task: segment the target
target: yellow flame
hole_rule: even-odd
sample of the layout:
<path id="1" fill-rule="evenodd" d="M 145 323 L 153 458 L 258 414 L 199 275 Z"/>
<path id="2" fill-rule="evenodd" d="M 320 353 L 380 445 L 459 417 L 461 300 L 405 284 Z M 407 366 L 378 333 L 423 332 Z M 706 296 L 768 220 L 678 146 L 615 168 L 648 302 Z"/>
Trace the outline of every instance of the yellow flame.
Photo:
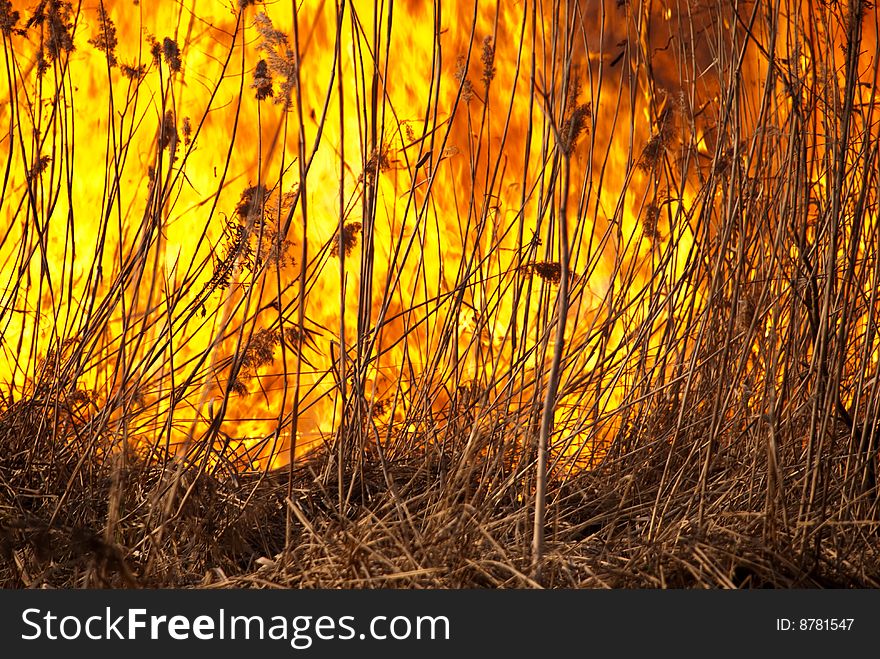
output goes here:
<path id="1" fill-rule="evenodd" d="M 372 419 L 421 432 L 448 422 L 457 387 L 473 382 L 487 392 L 468 406 L 519 405 L 543 388 L 552 347 L 553 277 L 542 277 L 534 264 L 560 261 L 556 229 L 562 193 L 568 197 L 573 293 L 565 334 L 570 353 L 555 416 L 554 448 L 562 455 L 582 459 L 620 428 L 620 406 L 640 377 L 629 366 L 635 347 L 647 341 L 651 354 L 687 337 L 662 336 L 665 315 L 683 295 L 705 304 L 705 290 L 676 282 L 692 267 L 698 185 L 687 177 L 679 192 L 659 191 L 650 164 L 639 167 L 642 147 L 663 134 L 662 109 L 687 117 L 689 102 L 671 82 L 664 91 L 637 63 L 649 50 L 663 63 L 662 39 L 647 35 L 644 6 L 623 5 L 605 15 L 588 3 L 569 3 L 559 16 L 525 3 L 442 2 L 442 14 L 416 0 L 386 5 L 353 1 L 339 17 L 334 3 L 302 3 L 294 17 L 289 6 L 263 6 L 231 7 L 229 2 L 104 4 L 119 37 L 112 69 L 101 49 L 85 44 L 103 28 L 94 6 L 73 17 L 77 49 L 53 61 L 38 78 L 38 44 L 14 37 L 5 52 L 16 81 L 4 90 L 3 125 L 17 124 L 3 146 L 14 162 L 2 215 L 11 228 L 1 252 L 8 299 L 18 305 L 5 332 L 0 375 L 18 398 L 35 395 L 43 370 L 68 365 L 76 388 L 93 396 L 87 416 L 112 418 L 115 433 L 146 448 L 198 445 L 203 437 L 247 454 L 242 469 L 284 465 L 294 435 L 298 453 L 331 437 L 341 424 L 359 424 L 341 398 L 362 398 L 375 409 Z M 700 125 L 691 155 L 671 139 L 656 159 L 707 158 L 716 146 Z M 583 27 L 566 69 L 566 54 L 546 33 L 561 19 Z M 579 141 L 567 146 L 561 131 L 579 103 L 588 104 Z M 257 101 L 253 78 L 261 59 L 273 77 L 273 96 Z M 560 193 L 560 158 L 570 157 L 572 184 Z M 573 71 L 583 91 L 563 107 L 564 91 L 576 82 L 562 71 Z M 259 198 L 252 212 L 239 207 L 247 189 Z M 676 20 L 677 4 L 656 9 L 667 20 Z M 669 261 L 663 281 L 654 280 L 662 261 Z M 17 280 L 32 286 L 26 293 L 11 290 Z M 50 156 L 43 172 L 35 173 L 40 156 Z M 181 50 L 177 68 L 168 39 Z M 366 249 L 374 255 L 366 281 Z M 543 296 L 544 318 L 533 317 Z"/>

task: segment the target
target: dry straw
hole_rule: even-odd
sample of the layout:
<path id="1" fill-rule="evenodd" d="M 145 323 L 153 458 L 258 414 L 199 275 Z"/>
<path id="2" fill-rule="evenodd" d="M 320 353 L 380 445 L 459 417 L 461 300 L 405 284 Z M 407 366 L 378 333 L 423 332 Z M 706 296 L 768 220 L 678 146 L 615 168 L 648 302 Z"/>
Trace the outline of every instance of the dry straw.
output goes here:
<path id="1" fill-rule="evenodd" d="M 189 64 L 188 28 L 147 39 L 144 58 L 124 62 L 110 2 L 75 10 L 69 1 L 44 0 L 27 12 L 0 0 L 0 29 L 6 61 L 3 126 L 18 126 L 0 146 L 9 169 L 2 188 L 0 327 L 6 378 L 0 385 L 0 585 L 7 587 L 575 587 L 880 587 L 878 484 L 878 161 L 875 83 L 869 65 L 880 56 L 866 3 L 674 3 L 671 20 L 626 2 L 607 8 L 609 33 L 599 41 L 589 3 L 510 4 L 516 20 L 481 2 L 474 17 L 454 26 L 456 53 L 439 42 L 425 71 L 427 95 L 409 108 L 392 101 L 401 80 L 388 76 L 409 27 L 387 13 L 373 30 L 368 7 L 331 6 L 319 40 L 300 5 L 284 31 L 244 0 L 211 51 L 217 79 Z M 82 172 L 68 94 L 77 93 L 78 50 L 102 58 L 116 104 L 107 115 L 104 169 Z M 250 103 L 259 122 L 259 168 L 243 171 L 239 116 Z M 104 195 L 98 207 L 61 209 L 82 176 L 104 177 Z M 303 95 L 318 42 L 327 44 L 325 98 Z M 172 223 L 186 222 L 194 250 L 188 262 L 165 250 Z M 188 169 L 208 140 L 221 141 L 226 159 L 197 176 Z M 209 90 L 201 117 L 178 105 L 195 86 Z M 332 432 L 309 437 L 306 422 L 319 406 L 332 421 Z M 202 202 L 183 210 L 176 200 L 209 180 Z M 317 178 L 314 153 L 330 146 L 337 160 Z M 151 156 L 129 152 L 132 135 L 150 135 Z M 339 309 L 333 324 L 317 322 L 311 314 L 327 307 Z M 232 430 L 258 423 L 273 430 L 245 437 Z M 211 122 L 227 105 L 236 111 L 219 130 Z M 273 111 L 284 117 L 275 136 L 266 126 Z M 232 101 L 218 91 L 231 79 L 238 86 Z M 86 221 L 97 227 L 97 240 L 81 238 Z M 269 453 L 294 460 L 270 470 Z M 383 208 L 394 208 L 394 222 L 378 222 Z"/>

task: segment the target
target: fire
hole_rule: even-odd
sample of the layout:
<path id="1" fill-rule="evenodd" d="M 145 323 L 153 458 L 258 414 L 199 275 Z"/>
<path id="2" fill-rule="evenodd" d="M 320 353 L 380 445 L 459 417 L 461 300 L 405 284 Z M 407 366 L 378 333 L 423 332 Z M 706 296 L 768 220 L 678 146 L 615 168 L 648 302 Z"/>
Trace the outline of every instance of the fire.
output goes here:
<path id="1" fill-rule="evenodd" d="M 764 139 L 783 152 L 782 129 L 808 97 L 778 89 L 764 111 L 776 113 L 779 132 L 755 133 L 769 56 L 746 39 L 739 50 L 681 59 L 680 34 L 705 30 L 714 19 L 671 0 L 652 8 L 639 4 L 411 2 L 301 3 L 295 6 L 236 3 L 39 2 L 11 22 L 12 5 L 5 6 L 4 154 L 9 167 L 2 200 L 3 336 L 0 375 L 9 402 L 52 395 L 109 451 L 127 443 L 146 453 L 189 451 L 212 464 L 252 470 L 281 466 L 316 446 L 345 440 L 347 452 L 378 445 L 388 452 L 404 434 L 429 448 L 457 427 L 468 450 L 485 450 L 499 434 L 510 453 L 533 450 L 551 360 L 561 276 L 569 270 L 565 349 L 550 447 L 552 467 L 561 471 L 602 458 L 610 441 L 639 422 L 629 413 L 652 390 L 666 391 L 672 407 L 685 404 L 703 311 L 730 293 L 702 259 L 703 244 L 725 242 L 733 252 L 747 249 L 717 225 L 718 210 L 737 201 L 708 184 Z M 844 26 L 823 22 L 808 5 L 776 31 L 775 67 L 808 71 L 808 87 L 836 76 L 813 65 L 808 49 L 789 50 L 794 37 L 815 24 L 821 38 L 839 42 Z M 735 102 L 756 105 L 736 144 L 718 132 L 729 104 L 713 61 L 741 57 L 745 90 Z M 788 319 L 753 317 L 748 296 L 739 300 L 741 331 L 759 327 L 751 357 L 767 378 L 777 378 L 772 357 Z M 766 171 L 743 171 L 742 195 L 781 194 Z M 859 103 L 877 88 L 876 63 L 862 59 Z M 558 228 L 564 204 L 571 252 L 568 268 L 562 268 Z M 813 195 L 828 194 L 830 171 L 807 172 Z M 725 30 L 756 17 L 746 9 L 723 17 Z M 876 48 L 876 29 L 864 16 L 866 49 Z M 794 261 L 814 235 L 786 248 Z M 771 296 L 755 269 L 755 297 Z M 861 241 L 868 242 L 877 216 L 868 216 Z"/>

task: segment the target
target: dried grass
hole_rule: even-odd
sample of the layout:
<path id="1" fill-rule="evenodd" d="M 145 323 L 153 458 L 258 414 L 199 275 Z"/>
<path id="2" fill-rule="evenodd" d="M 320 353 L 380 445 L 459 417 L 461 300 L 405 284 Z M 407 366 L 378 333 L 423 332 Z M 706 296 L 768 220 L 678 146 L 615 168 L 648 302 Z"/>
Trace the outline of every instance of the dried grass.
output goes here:
<path id="1" fill-rule="evenodd" d="M 523 16 L 524 35 L 477 35 L 448 75 L 467 134 L 461 176 L 471 186 L 460 218 L 461 263 L 442 263 L 448 277 L 432 296 L 401 286 L 398 273 L 439 250 L 428 240 L 433 178 L 453 151 L 451 121 L 423 127 L 375 104 L 388 43 L 369 44 L 371 56 L 357 61 L 361 153 L 340 158 L 340 190 L 321 191 L 339 202 L 338 226 L 319 249 L 309 244 L 308 172 L 310 143 L 299 139 L 293 188 L 287 162 L 278 169 L 278 185 L 250 184 L 220 218 L 218 195 L 186 215 L 203 250 L 179 267 L 178 289 L 161 291 L 163 223 L 186 181 L 186 164 L 208 129 L 204 119 L 180 118 L 173 92 L 187 79 L 187 43 L 151 38 L 152 61 L 118 65 L 131 100 L 149 75 L 157 79 L 154 159 L 141 171 L 146 205 L 121 248 L 77 244 L 78 258 L 95 258 L 86 293 L 94 299 L 68 318 L 31 289 L 73 298 L 74 285 L 50 278 L 43 263 L 53 195 L 74 185 L 59 175 L 68 157 L 62 148 L 49 155 L 38 130 L 22 131 L 21 187 L 2 186 L 3 217 L 28 229 L 5 265 L 1 310 L 5 354 L 26 386 L 4 383 L 0 393 L 0 587 L 591 588 L 880 587 L 878 469 L 878 194 L 875 92 L 857 64 L 872 56 L 860 32 L 867 4 L 856 0 L 850 10 L 819 2 L 790 47 L 797 51 L 815 25 L 823 25 L 825 42 L 810 38 L 814 67 L 801 71 L 798 57 L 771 56 L 769 18 L 800 14 L 797 2 L 741 9 L 692 2 L 675 4 L 675 17 L 705 39 L 642 52 L 657 36 L 627 33 L 624 52 L 580 70 L 571 63 L 587 57 L 589 7 L 563 2 L 545 26 L 562 65 L 524 72 L 528 90 L 516 110 L 537 117 L 522 140 L 529 162 L 514 186 L 490 126 L 509 123 L 499 54 L 509 38 L 538 37 L 538 28 Z M 26 19 L 0 0 L 0 26 L 8 67 L 10 108 L 67 135 L 61 97 L 76 33 L 71 3 L 41 1 Z M 300 126 L 313 110 L 300 98 L 299 17 L 290 36 L 239 1 L 234 36 L 257 30 L 262 59 L 242 65 L 240 97 L 256 103 L 272 96 Z M 312 401 L 302 378 L 323 350 L 333 355 L 325 374 L 340 409 L 333 434 L 282 470 L 254 469 L 255 455 L 297 428 Z M 230 437 L 223 428 L 231 398 L 261 391 L 270 369 L 284 392 L 275 432 L 260 438 Z M 359 272 L 354 318 L 341 299 L 339 328 L 321 327 L 306 315 L 321 272 L 338 266 L 344 291 L 347 264 Z M 378 255 L 375 219 L 382 176 L 410 167 L 412 186 L 393 195 L 415 218 L 391 237 L 392 253 Z M 633 143 L 625 165 L 613 159 L 596 88 L 620 66 L 618 107 Z M 128 213 L 115 191 L 125 147 L 116 145 L 100 224 L 104 232 Z M 114 68 L 118 42 L 109 14 L 100 4 L 90 42 Z M 17 38 L 35 43 L 32 75 L 45 85 L 44 98 L 23 93 Z M 393 347 L 405 355 L 390 390 L 371 388 L 371 375 Z M 615 209 L 601 202 L 605 167 L 625 167 Z M 627 104 L 646 88 L 652 128 L 646 137 Z M 741 84 L 739 51 L 753 55 L 763 76 L 753 90 Z M 209 326 L 209 345 L 179 363 L 175 353 L 196 331 Z M 366 40 L 358 15 L 338 14 L 335 34 Z M 497 337 L 500 298 L 525 311 Z M 476 107 L 467 64 L 478 58 L 483 107 Z M 499 197 L 518 185 L 521 206 L 501 209 Z M 52 225 L 74 246 L 76 217 Z M 82 384 L 85 373 L 100 372 L 107 386 L 97 391 Z M 627 31 L 638 28 L 625 2 L 615 9 Z M 380 343 L 381 332 L 404 327 L 392 347 Z M 373 277 L 378 259 L 388 259 L 387 278 Z M 720 14 L 736 29 L 710 30 Z M 112 273 L 99 267 L 108 252 L 114 257 Z M 637 191 L 637 218 L 624 215 Z M 60 110 L 43 120 L 38 103 Z M 134 112 L 117 119 L 131 131 Z M 44 315 L 54 331 L 37 332 Z M 226 227 L 212 244 L 209 228 Z M 235 165 L 231 138 L 226 169 Z M 395 129 L 407 144 L 388 141 Z M 502 271 L 501 253 L 515 259 Z"/>

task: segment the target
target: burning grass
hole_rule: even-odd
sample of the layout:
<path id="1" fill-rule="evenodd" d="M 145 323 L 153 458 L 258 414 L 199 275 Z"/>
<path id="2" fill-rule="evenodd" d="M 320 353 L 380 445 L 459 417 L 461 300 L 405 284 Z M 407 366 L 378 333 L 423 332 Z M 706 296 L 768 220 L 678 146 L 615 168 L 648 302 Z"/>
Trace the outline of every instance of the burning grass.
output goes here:
<path id="1" fill-rule="evenodd" d="M 0 0 L 0 28 L 7 65 L 2 147 L 7 165 L 0 201 L 5 227 L 0 246 L 0 585 L 7 587 L 880 587 L 878 468 L 878 228 L 877 11 L 865 2 L 719 5 L 670 1 L 656 5 L 575 2 L 497 9 L 497 3 L 446 3 L 432 20 L 403 2 L 379 16 L 365 3 L 290 10 L 239 1 L 233 15 L 186 16 L 177 5 L 139 9 L 44 1 L 23 12 Z"/>

